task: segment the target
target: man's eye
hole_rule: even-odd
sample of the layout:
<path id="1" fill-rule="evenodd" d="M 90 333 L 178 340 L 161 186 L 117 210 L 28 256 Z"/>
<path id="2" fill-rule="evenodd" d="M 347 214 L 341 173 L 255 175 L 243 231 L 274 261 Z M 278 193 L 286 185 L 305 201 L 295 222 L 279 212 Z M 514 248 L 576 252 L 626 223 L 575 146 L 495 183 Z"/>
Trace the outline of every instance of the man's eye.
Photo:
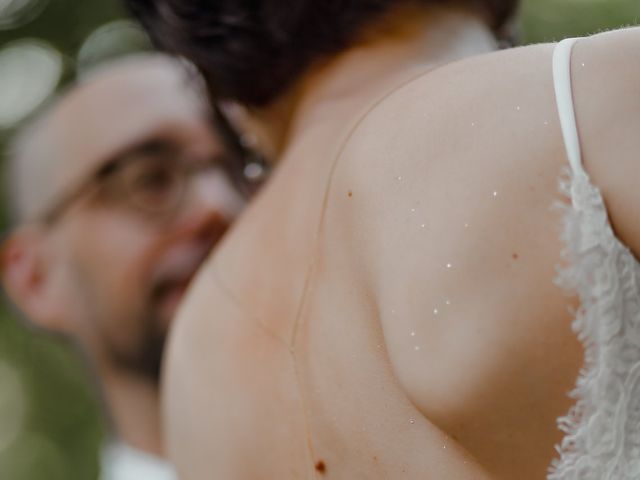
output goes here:
<path id="1" fill-rule="evenodd" d="M 176 174 L 170 168 L 154 168 L 143 172 L 139 172 L 134 181 L 132 187 L 140 191 L 159 194 L 171 188 L 176 180 Z"/>
<path id="2" fill-rule="evenodd" d="M 159 162 L 153 163 L 150 162 L 144 165 L 140 164 L 131 169 L 128 173 L 125 183 L 125 190 L 127 198 L 136 206 L 145 210 L 152 211 L 160 211 L 172 207 L 179 197 L 182 189 L 183 179 L 180 170 L 173 165 Z"/>

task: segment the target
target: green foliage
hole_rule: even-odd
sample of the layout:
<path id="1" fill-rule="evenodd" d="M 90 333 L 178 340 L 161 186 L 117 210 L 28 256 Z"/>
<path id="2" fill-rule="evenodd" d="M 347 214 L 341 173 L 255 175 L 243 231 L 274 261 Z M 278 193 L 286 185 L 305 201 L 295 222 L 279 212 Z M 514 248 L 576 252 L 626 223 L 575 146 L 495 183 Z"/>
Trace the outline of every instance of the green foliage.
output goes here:
<path id="1" fill-rule="evenodd" d="M 89 379 L 88 370 L 81 356 L 64 341 L 36 332 L 13 315 L 5 313 L 0 321 L 0 389 L 8 389 L 0 393 L 0 478 L 15 480 L 83 480 L 96 478 L 98 471 L 97 452 L 103 433 L 103 429 L 96 391 Z M 11 372 L 19 373 L 19 383 L 13 381 Z M 16 405 L 12 398 L 25 402 L 22 406 Z"/>
<path id="2" fill-rule="evenodd" d="M 522 15 L 522 23 L 523 39 L 525 43 L 535 43 L 553 41 L 557 41 L 563 38 L 587 35 L 609 29 L 639 24 L 640 20 L 640 3 L 636 0 L 529 0 L 523 2 Z"/>
<path id="3" fill-rule="evenodd" d="M 89 369 L 79 352 L 62 339 L 56 339 L 28 327 L 26 322 L 5 306 L 0 313 L 0 480 L 85 480 L 97 478 L 99 471 L 98 452 L 105 433 L 105 428 L 99 394 Z M 75 79 L 77 72 L 79 52 L 86 40 L 98 27 L 125 16 L 124 8 L 118 1 L 74 0 L 50 0 L 44 10 L 32 21 L 18 28 L 0 31 L 0 49 L 23 39 L 42 39 L 62 54 L 64 70 L 59 89 Z M 130 49 L 120 47 L 104 56 L 124 53 L 142 47 L 141 43 L 130 42 Z"/>

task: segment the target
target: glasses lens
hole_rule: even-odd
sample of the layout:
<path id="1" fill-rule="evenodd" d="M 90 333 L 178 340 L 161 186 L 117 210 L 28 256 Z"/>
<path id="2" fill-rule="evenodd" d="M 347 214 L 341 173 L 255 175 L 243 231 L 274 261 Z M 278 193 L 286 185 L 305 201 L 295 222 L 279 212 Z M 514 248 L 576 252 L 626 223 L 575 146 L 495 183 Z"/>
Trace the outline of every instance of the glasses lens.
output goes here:
<path id="1" fill-rule="evenodd" d="M 148 212 L 161 214 L 168 213 L 178 206 L 185 187 L 185 172 L 179 167 L 178 162 L 169 159 L 151 158 L 144 158 L 129 163 L 120 171 L 120 177 L 126 198 L 134 207 Z"/>

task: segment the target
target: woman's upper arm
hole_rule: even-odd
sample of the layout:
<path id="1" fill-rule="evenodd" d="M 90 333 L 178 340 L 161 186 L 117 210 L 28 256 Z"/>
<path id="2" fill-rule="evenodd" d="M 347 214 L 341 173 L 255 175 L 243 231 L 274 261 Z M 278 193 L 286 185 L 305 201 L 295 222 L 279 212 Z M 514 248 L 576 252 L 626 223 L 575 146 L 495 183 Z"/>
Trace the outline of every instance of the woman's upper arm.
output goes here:
<path id="1" fill-rule="evenodd" d="M 583 163 L 593 182 L 602 191 L 611 221 L 617 236 L 640 258 L 640 32 L 640 28 L 631 28 L 598 35 L 580 40 L 575 47 L 572 62 L 572 77 L 575 107 L 583 155 Z"/>

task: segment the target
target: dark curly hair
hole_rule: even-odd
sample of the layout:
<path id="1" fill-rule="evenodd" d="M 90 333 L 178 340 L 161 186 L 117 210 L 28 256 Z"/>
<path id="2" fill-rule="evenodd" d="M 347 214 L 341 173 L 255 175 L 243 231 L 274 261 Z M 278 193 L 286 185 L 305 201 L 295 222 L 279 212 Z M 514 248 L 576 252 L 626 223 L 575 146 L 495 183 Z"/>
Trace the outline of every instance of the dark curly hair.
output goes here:
<path id="1" fill-rule="evenodd" d="M 434 4 L 453 3 L 471 6 L 484 14 L 491 28 L 499 30 L 516 9 L 518 0 L 293 0 L 288 2 L 281 0 L 127 0 L 131 10 L 149 32 L 155 45 L 169 52 L 186 57 L 199 68 L 216 98 L 236 100 L 247 105 L 260 106 L 268 104 L 286 90 L 315 60 L 339 52 L 350 45 L 364 26 L 400 3 Z"/>

